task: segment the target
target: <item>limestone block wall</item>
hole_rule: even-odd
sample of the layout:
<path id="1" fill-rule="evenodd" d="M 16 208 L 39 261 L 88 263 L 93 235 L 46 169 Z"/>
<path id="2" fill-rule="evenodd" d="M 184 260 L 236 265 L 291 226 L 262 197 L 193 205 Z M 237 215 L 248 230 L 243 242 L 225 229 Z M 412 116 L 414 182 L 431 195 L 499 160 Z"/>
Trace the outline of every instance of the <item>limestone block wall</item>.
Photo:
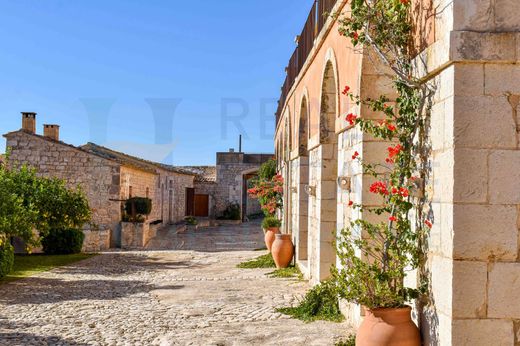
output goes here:
<path id="1" fill-rule="evenodd" d="M 182 174 L 161 169 L 157 171 L 159 175 L 157 185 L 159 187 L 157 191 L 157 198 L 160 202 L 159 219 L 163 220 L 163 224 L 174 223 L 182 221 L 184 219 L 186 210 L 186 188 L 190 188 L 194 187 L 194 176 Z"/>
<path id="2" fill-rule="evenodd" d="M 39 175 L 60 178 L 65 180 L 69 186 L 74 187 L 80 185 L 86 193 L 93 215 L 92 222 L 95 226 L 91 227 L 86 225 L 84 230 L 86 235 L 84 246 L 84 251 L 96 251 L 108 249 L 111 244 L 111 231 L 117 228 L 121 218 L 120 203 L 112 201 L 119 199 L 120 170 L 119 165 L 113 162 L 90 154 L 71 146 L 20 131 L 6 135 L 7 146 L 11 151 L 10 161 L 15 164 L 26 164 L 36 169 Z"/>
<path id="3" fill-rule="evenodd" d="M 216 195 L 216 212 L 217 216 L 221 215 L 230 203 L 237 203 L 241 206 L 244 192 L 243 187 L 243 182 L 244 174 L 256 171 L 263 162 L 271 156 L 265 155 L 261 155 L 238 153 L 231 152 L 229 153 L 217 153 L 217 165 L 216 170 L 217 180 L 216 182 L 217 186 L 215 191 Z"/>
<path id="4" fill-rule="evenodd" d="M 120 198 L 123 200 L 132 197 L 144 197 L 152 199 L 152 213 L 146 218 L 150 221 L 159 220 L 161 215 L 161 200 L 157 198 L 157 187 L 159 178 L 158 174 L 137 169 L 131 167 L 123 166 L 121 168 L 121 185 Z"/>
<path id="5" fill-rule="evenodd" d="M 288 183 L 291 185 L 291 203 L 292 209 L 291 214 L 292 218 L 290 228 L 295 246 L 296 252 L 295 256 L 301 267 L 307 269 L 308 264 L 308 249 L 309 243 L 308 220 L 309 198 L 307 190 L 309 176 L 308 157 L 300 156 L 290 162 L 292 175 Z"/>

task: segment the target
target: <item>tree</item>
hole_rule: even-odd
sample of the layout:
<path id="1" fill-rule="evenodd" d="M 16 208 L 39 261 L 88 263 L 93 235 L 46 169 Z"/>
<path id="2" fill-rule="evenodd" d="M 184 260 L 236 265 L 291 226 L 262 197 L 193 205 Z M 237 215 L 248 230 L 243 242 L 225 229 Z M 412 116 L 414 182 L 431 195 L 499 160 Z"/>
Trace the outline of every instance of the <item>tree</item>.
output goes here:
<path id="1" fill-rule="evenodd" d="M 80 228 L 91 219 L 91 213 L 86 196 L 80 187 L 70 190 L 62 179 L 38 177 L 35 170 L 24 166 L 17 168 L 7 168 L 3 165 L 0 169 L 0 236 L 7 238 L 14 236 L 20 237 L 29 245 L 35 245 L 39 242 L 34 236 L 33 229 L 37 229 L 42 237 L 51 229 L 61 229 Z"/>

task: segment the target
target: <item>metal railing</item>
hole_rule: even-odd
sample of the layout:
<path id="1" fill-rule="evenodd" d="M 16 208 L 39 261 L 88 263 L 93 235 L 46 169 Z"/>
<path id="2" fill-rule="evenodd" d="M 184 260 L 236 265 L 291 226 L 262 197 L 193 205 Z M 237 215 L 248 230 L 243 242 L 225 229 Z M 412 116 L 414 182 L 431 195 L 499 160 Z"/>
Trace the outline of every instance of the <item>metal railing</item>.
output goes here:
<path id="1" fill-rule="evenodd" d="M 287 96 L 297 77 L 301 71 L 314 45 L 315 40 L 323 28 L 329 14 L 338 0 L 315 0 L 302 31 L 297 40 L 297 47 L 292 55 L 286 68 L 286 77 L 283 85 L 281 89 L 281 95 L 278 102 L 278 108 L 276 112 L 276 124 L 278 124 Z"/>

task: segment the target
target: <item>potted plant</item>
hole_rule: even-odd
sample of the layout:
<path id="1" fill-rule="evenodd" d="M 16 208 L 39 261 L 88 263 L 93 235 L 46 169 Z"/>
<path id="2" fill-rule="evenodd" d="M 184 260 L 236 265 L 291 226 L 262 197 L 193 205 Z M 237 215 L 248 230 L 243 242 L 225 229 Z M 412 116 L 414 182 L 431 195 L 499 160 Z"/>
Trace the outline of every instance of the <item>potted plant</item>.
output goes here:
<path id="1" fill-rule="evenodd" d="M 262 227 L 264 231 L 264 238 L 267 249 L 271 252 L 271 248 L 273 243 L 275 239 L 275 235 L 279 233 L 280 233 L 280 231 L 281 221 L 276 218 L 277 217 L 271 216 L 266 216 L 262 222 Z"/>
<path id="2" fill-rule="evenodd" d="M 392 83 L 396 97 L 381 96 L 363 99 L 345 87 L 343 95 L 348 98 L 352 112 L 346 116 L 346 126 L 355 127 L 375 138 L 389 143 L 385 162 L 365 162 L 357 151 L 353 151 L 352 165 L 360 164 L 364 173 L 374 179 L 369 192 L 379 196 L 380 205 L 376 207 L 349 202 L 349 206 L 360 211 L 364 218 L 352 221 L 348 227 L 339 233 L 336 244 L 340 267 L 333 270 L 333 277 L 341 297 L 364 307 L 366 314 L 356 336 L 356 346 L 394 345 L 419 346 L 421 342 L 419 330 L 412 320 L 410 302 L 424 292 L 425 284 L 418 288 L 405 286 L 405 280 L 407 273 L 423 266 L 426 258 L 424 247 L 428 232 L 432 225 L 428 214 L 424 184 L 428 177 L 427 127 L 433 88 L 427 81 L 418 79 L 413 63 L 416 53 L 415 43 L 419 41 L 412 33 L 413 24 L 410 0 L 374 0 L 370 1 L 350 1 L 350 11 L 338 21 L 340 33 L 349 38 L 355 48 L 363 49 L 367 54 L 377 54 L 376 60 L 394 72 Z M 370 116 L 362 117 L 355 114 L 355 109 L 365 109 Z M 368 214 L 374 214 L 375 222 L 369 222 Z"/>

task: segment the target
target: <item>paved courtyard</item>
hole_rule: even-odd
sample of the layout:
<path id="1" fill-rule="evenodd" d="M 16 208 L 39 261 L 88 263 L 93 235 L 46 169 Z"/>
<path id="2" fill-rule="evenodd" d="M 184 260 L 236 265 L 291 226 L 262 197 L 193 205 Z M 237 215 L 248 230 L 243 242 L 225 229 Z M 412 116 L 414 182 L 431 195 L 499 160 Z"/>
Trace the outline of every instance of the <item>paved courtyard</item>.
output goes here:
<path id="1" fill-rule="evenodd" d="M 307 283 L 289 279 L 268 278 L 265 274 L 271 271 L 267 269 L 237 269 L 236 264 L 266 252 L 254 250 L 262 246 L 262 233 L 258 224 L 253 223 L 242 226 L 231 226 L 178 234 L 171 230 L 160 233 L 154 244 L 162 249 L 139 252 L 109 252 L 75 264 L 11 283 L 0 285 L 0 345 L 333 345 L 337 337 L 346 335 L 349 331 L 348 325 L 323 322 L 306 324 L 276 313 L 273 308 L 294 304 L 309 287 Z"/>

